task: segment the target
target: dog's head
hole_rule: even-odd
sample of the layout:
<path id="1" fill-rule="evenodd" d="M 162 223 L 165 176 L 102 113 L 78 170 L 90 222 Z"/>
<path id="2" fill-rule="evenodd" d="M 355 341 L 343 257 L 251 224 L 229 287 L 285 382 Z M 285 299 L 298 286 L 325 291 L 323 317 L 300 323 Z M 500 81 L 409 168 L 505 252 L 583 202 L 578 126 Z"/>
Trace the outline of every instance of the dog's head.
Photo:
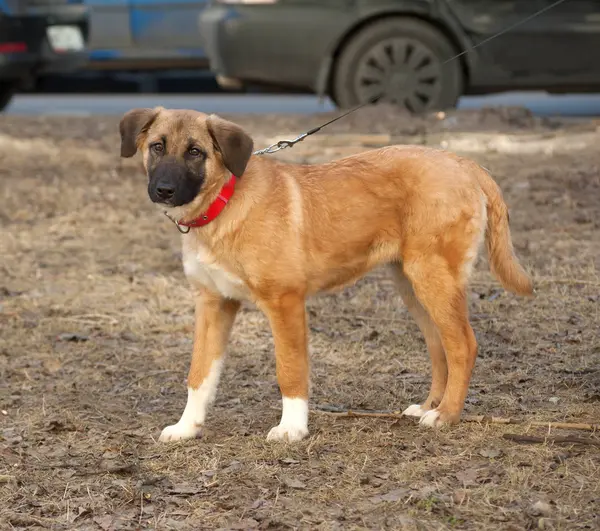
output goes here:
<path id="1" fill-rule="evenodd" d="M 168 207 L 199 206 L 203 198 L 217 193 L 232 174 L 239 177 L 243 174 L 253 150 L 253 141 L 240 126 L 215 116 L 189 110 L 169 110 L 160 107 L 130 110 L 120 121 L 121 157 L 132 157 L 139 149 L 142 153 L 144 167 L 149 179 L 148 192 L 152 201 Z"/>

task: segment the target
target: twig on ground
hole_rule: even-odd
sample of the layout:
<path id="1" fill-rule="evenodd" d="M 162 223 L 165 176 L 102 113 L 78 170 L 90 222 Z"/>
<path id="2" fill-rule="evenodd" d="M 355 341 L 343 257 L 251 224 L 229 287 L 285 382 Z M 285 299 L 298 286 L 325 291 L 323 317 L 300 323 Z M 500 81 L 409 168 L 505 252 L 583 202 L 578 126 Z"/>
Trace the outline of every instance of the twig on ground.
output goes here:
<path id="1" fill-rule="evenodd" d="M 147 378 L 153 377 L 159 375 L 176 372 L 176 371 L 164 369 L 166 370 L 161 370 L 151 371 L 138 377 L 134 380 L 131 382 L 127 382 L 127 387 L 130 387 L 137 384 L 138 383 Z"/>
<path id="2" fill-rule="evenodd" d="M 464 422 L 469 422 L 485 424 L 509 424 L 513 425 L 517 424 L 554 429 L 567 429 L 587 431 L 600 431 L 600 423 L 579 423 L 557 422 L 532 421 L 501 417 L 478 415 L 466 415 L 460 418 Z M 316 413 L 326 414 L 334 416 L 352 418 L 369 417 L 382 418 L 399 419 L 405 417 L 401 411 L 378 411 L 356 410 L 345 409 L 333 406 L 326 406 L 316 405 L 311 408 Z"/>
<path id="3" fill-rule="evenodd" d="M 340 319 L 353 320 L 371 321 L 378 322 L 405 322 L 409 323 L 413 320 L 406 318 L 399 318 L 377 317 L 362 315 L 358 314 L 354 315 L 336 314 L 331 313 L 327 314 L 319 314 L 319 318 L 327 318 Z"/>
<path id="4" fill-rule="evenodd" d="M 479 415 L 468 415 L 461 418 L 467 422 L 487 423 L 500 424 L 525 424 L 532 427 L 542 427 L 552 429 L 568 429 L 586 431 L 600 431 L 600 423 L 596 422 L 590 423 L 575 423 L 563 422 L 541 421 L 522 420 L 509 418 Z"/>
<path id="5" fill-rule="evenodd" d="M 58 522 L 54 519 L 44 518 L 23 513 L 19 513 L 12 511 L 3 514 L 7 518 L 2 520 L 14 526 L 39 526 L 47 529 L 54 526 Z"/>
<path id="6" fill-rule="evenodd" d="M 542 277 L 534 281 L 534 284 L 557 284 L 574 285 L 576 284 L 593 286 L 597 287 L 600 286 L 600 282 L 588 280 L 580 279 L 554 278 L 548 277 Z"/>
<path id="7" fill-rule="evenodd" d="M 545 444 L 549 443 L 558 444 L 583 444 L 587 445 L 600 446 L 600 441 L 573 436 L 565 436 L 567 437 L 557 436 L 553 437 L 551 436 L 541 437 L 525 435 L 513 434 L 506 433 L 508 434 L 503 434 L 503 438 L 509 440 L 521 443 L 530 444 Z"/>
<path id="8" fill-rule="evenodd" d="M 113 315 L 97 314 L 80 314 L 82 315 L 64 316 L 59 316 L 45 317 L 38 320 L 41 322 L 53 322 L 58 320 L 63 321 L 75 322 L 85 324 L 99 324 L 99 321 L 108 321 L 108 324 L 114 325 L 119 324 L 120 321 Z"/>
<path id="9" fill-rule="evenodd" d="M 564 285 L 583 285 L 595 287 L 600 286 L 600 282 L 599 281 L 584 279 L 577 279 L 554 277 L 536 277 L 534 280 L 534 286 L 557 284 Z M 501 285 L 494 281 L 478 280 L 475 279 L 469 282 L 469 285 L 473 287 L 491 287 L 501 289 Z M 386 278 L 378 278 L 377 281 L 386 284 L 393 284 L 395 280 Z"/>

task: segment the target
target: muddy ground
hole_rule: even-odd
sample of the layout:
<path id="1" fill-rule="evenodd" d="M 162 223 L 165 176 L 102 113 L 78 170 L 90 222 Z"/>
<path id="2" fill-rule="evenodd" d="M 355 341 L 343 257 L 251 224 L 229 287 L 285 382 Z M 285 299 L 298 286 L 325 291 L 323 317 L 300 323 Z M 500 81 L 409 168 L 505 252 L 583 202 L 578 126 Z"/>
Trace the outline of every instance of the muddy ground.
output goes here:
<path id="1" fill-rule="evenodd" d="M 468 423 L 435 432 L 418 426 L 413 419 L 339 418 L 312 413 L 309 440 L 293 445 L 265 442 L 266 433 L 278 422 L 279 408 L 272 340 L 265 318 L 251 306 L 244 307 L 234 331 L 222 383 L 202 439 L 166 445 L 156 443 L 160 430 L 178 419 L 185 401 L 185 380 L 191 348 L 193 306 L 180 265 L 178 232 L 150 203 L 138 161 L 120 161 L 116 118 L 1 118 L 0 129 L 0 529 L 189 529 L 600 529 L 600 446 L 600 433 L 533 427 L 531 421 L 600 422 L 600 131 L 592 121 L 575 125 L 533 118 L 521 110 L 465 112 L 416 120 L 385 109 L 356 115 L 280 156 L 302 162 L 325 160 L 391 141 L 439 144 L 474 157 L 495 175 L 510 207 L 515 250 L 536 279 L 537 296 L 529 301 L 504 292 L 488 271 L 485 258 L 478 264 L 470 291 L 471 316 L 481 348 L 464 414 L 510 417 L 522 423 L 509 425 Z M 395 411 L 425 398 L 429 382 L 429 363 L 424 344 L 385 273 L 377 271 L 342 293 L 310 300 L 313 405 Z M 237 117 L 252 132 L 259 147 L 281 134 L 298 133 L 319 123 L 322 117 L 243 117 Z M 503 438 L 503 434 L 582 437 L 589 443 L 524 444 Z M 344 133 L 377 133 L 381 136 L 335 136 Z"/>

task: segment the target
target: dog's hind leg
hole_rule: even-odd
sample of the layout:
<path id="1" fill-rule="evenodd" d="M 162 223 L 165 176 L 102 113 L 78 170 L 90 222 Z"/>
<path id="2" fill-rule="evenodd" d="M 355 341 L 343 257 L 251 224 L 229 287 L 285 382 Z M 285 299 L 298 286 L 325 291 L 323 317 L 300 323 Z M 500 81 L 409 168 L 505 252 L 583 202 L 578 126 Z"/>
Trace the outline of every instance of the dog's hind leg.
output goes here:
<path id="1" fill-rule="evenodd" d="M 443 256 L 438 255 L 421 256 L 416 260 L 404 262 L 403 272 L 411 282 L 416 296 L 437 328 L 446 357 L 448 372 L 448 378 L 445 391 L 439 404 L 434 408 L 424 413 L 419 423 L 430 426 L 458 423 L 463 409 L 477 352 L 477 343 L 468 319 L 467 297 L 465 287 L 466 283 L 462 271 L 454 271 Z"/>
<path id="2" fill-rule="evenodd" d="M 240 303 L 234 300 L 226 299 L 205 291 L 199 291 L 196 296 L 196 304 L 195 315 L 196 320 L 192 358 L 188 378 L 188 396 L 186 406 L 180 420 L 174 425 L 166 427 L 162 432 L 159 440 L 163 442 L 194 438 L 200 435 L 208 408 L 214 400 L 223 364 L 223 357 L 226 346 Z"/>
<path id="3" fill-rule="evenodd" d="M 410 280 L 403 273 L 401 264 L 396 263 L 391 266 L 398 290 L 408 310 L 415 320 L 424 337 L 431 361 L 432 369 L 432 381 L 428 397 L 423 404 L 413 404 L 403 411 L 404 415 L 421 417 L 429 410 L 438 406 L 443 397 L 446 387 L 448 371 L 444 349 L 436 326 L 427 312 L 416 296 Z"/>

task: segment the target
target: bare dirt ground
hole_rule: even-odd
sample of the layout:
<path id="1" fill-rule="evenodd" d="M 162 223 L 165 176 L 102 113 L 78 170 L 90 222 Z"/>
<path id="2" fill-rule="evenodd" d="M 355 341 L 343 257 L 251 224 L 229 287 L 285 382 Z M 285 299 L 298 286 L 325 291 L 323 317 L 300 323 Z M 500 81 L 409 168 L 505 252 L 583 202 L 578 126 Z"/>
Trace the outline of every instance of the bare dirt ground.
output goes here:
<path id="1" fill-rule="evenodd" d="M 600 529 L 600 448 L 591 444 L 522 444 L 502 438 L 504 434 L 579 436 L 599 445 L 600 434 L 532 427 L 530 421 L 600 422 L 600 131 L 593 122 L 569 126 L 535 118 L 520 110 L 451 113 L 444 118 L 413 119 L 384 110 L 355 116 L 280 156 L 303 162 L 324 160 L 391 141 L 439 144 L 474 157 L 495 175 L 510 207 L 513 236 L 518 254 L 536 278 L 537 296 L 529 301 L 503 292 L 481 259 L 471 286 L 471 312 L 480 350 L 465 413 L 511 417 L 524 423 L 512 425 L 466 423 L 439 432 L 419 427 L 413 419 L 343 419 L 312 413 L 309 440 L 293 445 L 266 443 L 266 432 L 278 422 L 279 406 L 271 335 L 264 316 L 250 306 L 244 308 L 234 331 L 222 384 L 202 439 L 166 445 L 155 442 L 162 428 L 178 419 L 185 401 L 185 380 L 191 348 L 193 306 L 179 262 L 179 236 L 174 226 L 151 206 L 138 161 L 120 161 L 116 118 L 96 119 L 3 117 L 0 124 L 0 529 L 190 529 Z M 423 341 L 384 272 L 375 272 L 344 293 L 310 300 L 313 404 L 376 410 L 397 410 L 426 397 L 430 365 Z M 257 148 L 278 136 L 316 126 L 322 117 L 244 117 L 237 117 L 255 135 Z M 384 133 L 383 137 L 339 137 L 331 134 Z"/>

